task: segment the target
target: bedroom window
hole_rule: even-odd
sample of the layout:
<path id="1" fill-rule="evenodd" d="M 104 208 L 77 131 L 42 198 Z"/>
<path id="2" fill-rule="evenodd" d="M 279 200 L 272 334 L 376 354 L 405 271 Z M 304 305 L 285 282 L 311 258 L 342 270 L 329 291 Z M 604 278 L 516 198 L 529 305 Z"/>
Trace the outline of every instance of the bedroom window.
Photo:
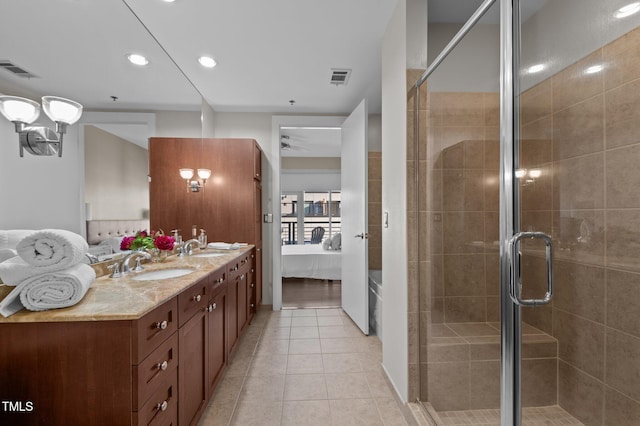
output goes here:
<path id="1" fill-rule="evenodd" d="M 340 191 L 310 192 L 284 193 L 281 198 L 282 225 L 281 230 L 282 245 L 297 244 L 308 244 L 317 243 L 341 231 L 341 211 L 340 207 L 341 195 Z M 324 231 L 320 241 L 312 240 L 313 229 L 321 227 Z"/>

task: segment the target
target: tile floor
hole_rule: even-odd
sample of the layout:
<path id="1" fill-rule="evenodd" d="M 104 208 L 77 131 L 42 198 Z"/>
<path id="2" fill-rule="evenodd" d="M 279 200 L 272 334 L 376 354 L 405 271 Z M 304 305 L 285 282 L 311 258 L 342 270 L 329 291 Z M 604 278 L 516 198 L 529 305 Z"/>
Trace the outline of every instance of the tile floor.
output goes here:
<path id="1" fill-rule="evenodd" d="M 282 285 L 282 299 L 283 307 L 290 308 L 341 307 L 341 280 L 336 280 L 332 281 L 324 280 L 301 278 L 284 278 Z"/>
<path id="2" fill-rule="evenodd" d="M 549 426 L 572 425 L 584 425 L 558 406 L 548 406 L 546 407 L 537 407 L 523 408 L 522 413 L 523 426 Z M 487 426 L 500 426 L 500 410 L 469 410 L 467 411 L 461 411 L 439 412 L 440 419 L 445 426 L 464 425 Z"/>
<path id="3" fill-rule="evenodd" d="M 341 309 L 299 309 L 276 312 L 260 310 L 243 336 L 199 424 L 203 425 L 254 425 L 267 426 L 271 425 L 322 426 L 376 425 L 393 426 L 407 424 L 381 369 L 381 343 L 376 336 L 364 336 Z"/>

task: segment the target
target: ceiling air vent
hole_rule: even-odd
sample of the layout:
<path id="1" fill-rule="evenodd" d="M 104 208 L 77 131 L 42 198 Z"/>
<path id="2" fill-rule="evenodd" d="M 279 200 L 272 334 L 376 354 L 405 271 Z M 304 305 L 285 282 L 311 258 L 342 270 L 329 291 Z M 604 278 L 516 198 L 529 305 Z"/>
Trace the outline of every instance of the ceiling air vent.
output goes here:
<path id="1" fill-rule="evenodd" d="M 331 69 L 330 84 L 339 85 L 346 85 L 349 79 L 351 73 L 351 69 Z"/>
<path id="2" fill-rule="evenodd" d="M 25 78 L 31 78 L 36 77 L 35 75 L 12 63 L 8 60 L 4 60 L 0 59 L 0 68 L 8 71 L 12 73 L 17 76 Z"/>

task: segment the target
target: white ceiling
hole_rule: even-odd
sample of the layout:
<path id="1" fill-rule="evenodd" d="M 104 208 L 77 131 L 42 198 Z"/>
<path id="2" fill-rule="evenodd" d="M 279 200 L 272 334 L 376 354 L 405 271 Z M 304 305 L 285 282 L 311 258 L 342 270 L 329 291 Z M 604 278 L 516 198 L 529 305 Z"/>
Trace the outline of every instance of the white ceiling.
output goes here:
<path id="1" fill-rule="evenodd" d="M 7 59 L 39 77 L 25 81 L 0 69 L 0 80 L 34 95 L 53 94 L 77 100 L 89 109 L 199 110 L 202 95 L 216 111 L 241 111 L 285 113 L 346 113 L 351 111 L 363 97 L 367 97 L 372 111 L 380 111 L 380 80 L 381 42 L 386 26 L 397 0 L 225 0 L 178 0 L 173 3 L 155 0 L 31 0 L 3 2 L 2 14 L 5 18 L 0 28 L 0 59 Z M 347 86 L 337 87 L 329 84 L 330 68 L 347 68 L 353 70 Z M 150 57 L 148 68 L 137 68 L 126 62 L 125 54 L 138 52 Z M 215 69 L 204 69 L 196 61 L 203 54 L 212 55 L 219 63 Z M 118 96 L 115 103 L 109 96 Z"/>
<path id="2" fill-rule="evenodd" d="M 200 110 L 202 96 L 217 111 L 267 112 L 285 114 L 347 114 L 364 98 L 368 99 L 370 113 L 381 112 L 381 40 L 397 0 L 177 0 L 173 3 L 156 0 L 25 0 L 2 2 L 3 23 L 0 27 L 0 59 L 9 60 L 38 77 L 29 79 L 17 77 L 5 70 L 0 70 L 0 91 L 9 87 L 12 94 L 35 98 L 47 94 L 70 98 L 83 104 L 87 110 L 149 111 L 160 110 Z M 430 21 L 464 22 L 482 1 L 478 0 L 429 0 Z M 331 68 L 353 69 L 348 85 L 336 87 L 329 83 Z M 142 53 L 151 60 L 147 68 L 134 67 L 126 59 L 126 55 L 133 52 Z M 211 55 L 219 62 L 215 69 L 204 69 L 196 61 L 203 54 Z M 144 144 L 139 135 L 127 135 L 127 128 L 119 128 L 120 136 Z M 297 135 L 299 140 L 312 137 Z M 546 0 L 529 0 L 526 4 Z"/>
<path id="3" fill-rule="evenodd" d="M 281 156 L 286 157 L 341 157 L 341 130 L 334 128 L 289 128 L 281 130 L 281 148 L 283 143 L 289 146 L 281 149 Z"/>

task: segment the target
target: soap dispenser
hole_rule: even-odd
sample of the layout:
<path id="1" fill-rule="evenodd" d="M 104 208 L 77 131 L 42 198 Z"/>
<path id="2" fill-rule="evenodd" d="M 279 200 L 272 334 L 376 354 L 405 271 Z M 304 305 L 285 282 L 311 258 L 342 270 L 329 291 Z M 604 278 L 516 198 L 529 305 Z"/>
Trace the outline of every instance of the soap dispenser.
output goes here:
<path id="1" fill-rule="evenodd" d="M 198 237 L 199 245 L 201 249 L 205 249 L 207 246 L 207 237 L 206 233 L 204 229 L 200 229 L 200 234 Z"/>
<path id="2" fill-rule="evenodd" d="M 181 245 L 182 243 L 182 238 L 180 234 L 181 229 L 175 229 L 171 231 L 175 240 L 175 244 L 177 245 Z"/>

